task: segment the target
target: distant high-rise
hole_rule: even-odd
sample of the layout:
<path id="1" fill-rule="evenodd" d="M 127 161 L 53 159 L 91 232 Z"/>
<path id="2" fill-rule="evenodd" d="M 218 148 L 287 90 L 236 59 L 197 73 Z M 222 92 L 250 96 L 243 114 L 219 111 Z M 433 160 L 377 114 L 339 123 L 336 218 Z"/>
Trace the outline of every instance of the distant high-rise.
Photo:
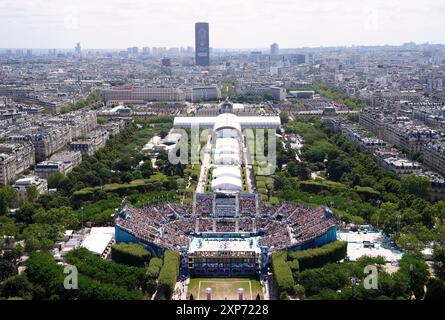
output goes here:
<path id="1" fill-rule="evenodd" d="M 77 43 L 76 48 L 75 46 L 75 50 L 76 54 L 80 55 L 81 53 L 81 47 L 80 43 Z"/>
<path id="2" fill-rule="evenodd" d="M 278 55 L 279 53 L 279 47 L 277 43 L 273 43 L 270 47 L 270 54 L 273 55 Z"/>
<path id="3" fill-rule="evenodd" d="M 142 49 L 142 53 L 145 55 L 150 55 L 150 47 L 143 47 Z"/>
<path id="4" fill-rule="evenodd" d="M 195 23 L 195 57 L 196 65 L 203 66 L 209 66 L 210 62 L 209 55 L 210 57 L 209 42 L 209 23 Z"/>
<path id="5" fill-rule="evenodd" d="M 138 54 L 139 50 L 139 48 L 137 47 L 129 47 L 131 48 L 127 48 L 127 52 L 131 54 Z"/>
<path id="6" fill-rule="evenodd" d="M 295 59 L 297 64 L 304 64 L 306 61 L 306 55 L 304 54 L 296 54 Z"/>

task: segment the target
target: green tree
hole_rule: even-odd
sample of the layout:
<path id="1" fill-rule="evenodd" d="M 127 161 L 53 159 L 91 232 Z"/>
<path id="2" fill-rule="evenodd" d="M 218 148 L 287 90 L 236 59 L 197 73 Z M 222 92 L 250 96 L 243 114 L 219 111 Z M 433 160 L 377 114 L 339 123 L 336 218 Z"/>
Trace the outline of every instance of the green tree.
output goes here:
<path id="1" fill-rule="evenodd" d="M 305 290 L 304 286 L 300 285 L 301 284 L 296 284 L 294 287 L 294 293 L 299 299 L 303 299 L 305 296 Z"/>
<path id="2" fill-rule="evenodd" d="M 153 171 L 151 163 L 149 160 L 147 160 L 140 166 L 140 170 L 142 174 L 142 177 L 146 179 L 150 178 L 150 177 L 153 173 Z"/>
<path id="3" fill-rule="evenodd" d="M 7 298 L 12 297 L 20 297 L 26 299 L 31 299 L 33 292 L 33 287 L 31 283 L 27 278 L 26 274 L 22 273 L 22 274 L 10 277 L 0 284 L 0 295 Z"/>
<path id="4" fill-rule="evenodd" d="M 438 268 L 440 268 L 442 272 L 442 274 L 445 268 L 445 248 L 441 246 L 436 246 L 434 249 L 432 258 Z"/>
<path id="5" fill-rule="evenodd" d="M 32 217 L 37 211 L 40 208 L 38 204 L 34 203 L 25 202 L 19 209 L 16 213 L 15 218 L 17 222 L 28 224 L 32 223 Z"/>
<path id="6" fill-rule="evenodd" d="M 53 208 L 49 210 L 38 209 L 32 218 L 35 223 L 51 225 L 59 225 L 64 227 L 62 228 L 76 228 L 79 224 L 79 219 L 77 213 L 69 207 L 64 206 L 59 208 Z"/>
<path id="7" fill-rule="evenodd" d="M 444 301 L 445 299 L 445 284 L 444 280 L 432 278 L 428 282 L 427 287 L 427 291 L 425 296 L 425 300 L 433 300 Z"/>
<path id="8" fill-rule="evenodd" d="M 34 223 L 25 228 L 23 232 L 23 236 L 26 244 L 26 251 L 31 252 L 39 250 L 47 251 L 51 250 L 54 246 L 55 242 L 61 240 L 63 228 L 59 225 L 54 225 Z"/>
<path id="9" fill-rule="evenodd" d="M 5 186 L 0 188 L 0 215 L 3 215 L 7 213 L 7 209 L 10 208 L 14 207 L 17 203 L 18 198 L 18 194 L 16 189 L 9 185 Z"/>
<path id="10" fill-rule="evenodd" d="M 345 286 L 349 284 L 349 275 L 347 269 L 341 265 L 333 264 L 329 264 L 321 268 L 304 270 L 304 271 L 300 273 L 300 284 L 305 288 L 308 295 L 312 295 L 320 293 L 323 289 L 340 290 Z"/>
<path id="11" fill-rule="evenodd" d="M 301 180 L 308 180 L 310 177 L 311 172 L 306 163 L 302 162 L 290 161 L 287 166 L 287 170 L 290 176 L 294 177 L 298 177 Z"/>
<path id="12" fill-rule="evenodd" d="M 17 271 L 13 262 L 0 256 L 0 282 L 15 274 L 16 274 Z"/>
<path id="13" fill-rule="evenodd" d="M 420 253 L 410 254 L 405 254 L 399 262 L 400 269 L 396 272 L 402 274 L 409 279 L 409 286 L 410 290 L 415 294 L 416 299 L 422 299 L 424 294 L 424 287 L 428 280 L 429 276 L 428 266 Z"/>
<path id="14" fill-rule="evenodd" d="M 401 183 L 402 191 L 411 194 L 424 198 L 428 198 L 429 197 L 430 189 L 430 183 L 429 179 L 425 177 L 421 177 L 413 175 L 406 175 L 408 176 L 404 176 L 401 180 Z"/>
<path id="15" fill-rule="evenodd" d="M 410 234 L 400 234 L 396 240 L 396 244 L 401 248 L 407 251 L 408 252 L 418 252 L 424 249 L 424 244 L 417 238 L 415 234 L 410 233 Z"/>
<path id="16" fill-rule="evenodd" d="M 62 183 L 65 179 L 65 177 L 62 173 L 58 172 L 55 172 L 49 176 L 48 179 L 48 188 L 53 189 L 58 189 L 61 187 Z"/>
<path id="17" fill-rule="evenodd" d="M 284 125 L 288 123 L 289 121 L 289 114 L 287 112 L 283 111 L 284 112 L 280 112 L 279 116 L 280 116 L 281 123 Z"/>
<path id="18" fill-rule="evenodd" d="M 39 193 L 35 185 L 30 185 L 26 186 L 26 192 L 27 198 L 29 202 L 33 202 L 36 201 L 39 195 Z"/>
<path id="19" fill-rule="evenodd" d="M 376 215 L 372 216 L 372 223 L 384 229 L 384 231 L 390 234 L 396 231 L 398 227 L 398 220 L 399 208 L 398 204 L 387 202 L 382 203 Z"/>
<path id="20" fill-rule="evenodd" d="M 4 216 L 0 216 L 0 238 L 2 238 L 5 236 L 11 236 L 15 237 L 19 232 L 19 228 L 15 223 L 13 218 L 11 218 Z"/>
<path id="21" fill-rule="evenodd" d="M 340 180 L 343 175 L 344 174 L 349 172 L 350 168 L 349 164 L 345 161 L 337 160 L 330 160 L 332 161 L 328 161 L 326 170 L 328 175 L 330 179 L 336 181 L 340 181 Z"/>

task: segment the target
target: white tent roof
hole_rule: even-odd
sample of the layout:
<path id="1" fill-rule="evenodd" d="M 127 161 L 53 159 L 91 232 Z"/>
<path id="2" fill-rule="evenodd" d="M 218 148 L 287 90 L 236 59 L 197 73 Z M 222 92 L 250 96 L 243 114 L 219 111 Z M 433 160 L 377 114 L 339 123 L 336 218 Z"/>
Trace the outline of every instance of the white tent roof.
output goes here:
<path id="1" fill-rule="evenodd" d="M 216 149 L 223 147 L 231 147 L 236 149 L 239 150 L 239 144 L 237 140 L 233 138 L 218 138 L 215 143 L 215 149 Z"/>
<path id="2" fill-rule="evenodd" d="M 214 156 L 215 162 L 217 164 L 239 164 L 240 162 L 239 155 L 237 154 L 215 154 L 215 158 Z"/>
<path id="3" fill-rule="evenodd" d="M 241 129 L 241 126 L 239 122 L 239 117 L 231 113 L 223 113 L 225 114 L 218 115 L 216 118 L 215 124 L 214 126 L 214 130 L 217 130 L 221 128 L 232 128 L 238 130 L 240 133 Z"/>
<path id="4" fill-rule="evenodd" d="M 240 123 L 242 128 L 250 127 L 255 128 L 279 128 L 281 125 L 281 121 L 279 116 L 256 116 L 252 117 L 241 117 Z"/>
<path id="5" fill-rule="evenodd" d="M 215 148 L 214 154 L 239 154 L 239 149 L 234 147 L 228 146 L 221 146 L 223 147 Z"/>
<path id="6" fill-rule="evenodd" d="M 225 177 L 223 176 L 237 178 L 239 179 L 241 176 L 240 170 L 238 167 L 232 166 L 218 166 L 213 169 L 213 177 L 216 178 Z"/>
<path id="7" fill-rule="evenodd" d="M 217 128 L 224 127 L 227 121 L 233 120 L 237 117 L 237 124 L 228 126 L 231 127 L 236 127 L 240 126 L 241 129 L 246 127 L 259 128 L 279 128 L 281 125 L 281 121 L 279 116 L 267 116 L 239 117 L 230 113 L 229 116 L 224 118 L 223 117 L 218 121 L 218 117 L 175 117 L 174 122 L 174 127 L 184 127 L 189 128 L 193 125 L 198 125 L 204 128 Z M 228 114 L 223 114 L 219 116 L 227 115 Z M 217 121 L 218 125 L 216 126 Z"/>
<path id="8" fill-rule="evenodd" d="M 101 255 L 105 250 L 110 241 L 114 238 L 114 234 L 115 232 L 113 227 L 109 227 L 97 228 L 96 227 L 91 229 L 90 234 L 85 237 L 81 244 L 81 246 L 96 254 L 97 255 Z"/>
<path id="9" fill-rule="evenodd" d="M 241 136 L 241 132 L 236 129 L 230 128 L 221 128 L 217 130 L 214 133 L 215 138 L 238 138 Z"/>
<path id="10" fill-rule="evenodd" d="M 225 177 L 221 177 L 213 180 L 212 183 L 212 190 L 216 190 L 235 191 L 240 191 L 241 189 L 241 181 L 239 178 L 235 178 L 226 176 Z"/>
<path id="11" fill-rule="evenodd" d="M 216 117 L 175 117 L 174 122 L 174 127 L 184 127 L 188 128 L 193 126 L 195 125 L 199 125 L 199 127 L 208 128 L 213 128 L 216 120 Z"/>

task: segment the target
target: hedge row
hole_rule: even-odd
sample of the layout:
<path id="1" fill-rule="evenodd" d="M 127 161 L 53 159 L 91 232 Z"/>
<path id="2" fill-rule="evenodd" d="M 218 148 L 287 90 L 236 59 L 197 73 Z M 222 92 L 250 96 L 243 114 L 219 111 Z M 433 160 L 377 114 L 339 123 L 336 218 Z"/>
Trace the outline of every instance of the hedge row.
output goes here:
<path id="1" fill-rule="evenodd" d="M 79 300 L 141 300 L 144 298 L 142 292 L 138 290 L 129 290 L 123 287 L 110 283 L 103 283 L 97 280 L 91 278 L 85 275 L 79 269 L 78 280 L 78 290 L 68 290 L 64 288 L 64 282 L 68 274 L 64 274 L 64 267 L 57 264 L 53 257 L 48 253 L 38 253 L 33 253 L 28 261 L 27 266 L 26 274 L 29 280 L 37 290 L 33 294 L 33 298 L 37 300 L 46 299 Z"/>
<path id="2" fill-rule="evenodd" d="M 299 184 L 300 191 L 313 193 L 318 193 L 322 191 L 327 191 L 325 190 L 332 192 L 339 191 L 346 188 L 345 187 L 345 186 L 339 183 L 328 181 L 319 182 L 315 181 L 302 181 Z"/>
<path id="3" fill-rule="evenodd" d="M 288 253 L 288 259 L 293 260 L 298 260 L 300 272 L 306 269 L 314 268 L 318 268 L 323 266 L 326 264 L 334 262 L 341 260 L 345 258 L 347 254 L 347 242 L 343 241 L 336 241 L 318 248 L 310 249 L 306 250 L 291 252 Z"/>
<path id="4" fill-rule="evenodd" d="M 263 181 L 259 180 L 257 180 L 257 188 L 260 189 L 266 189 L 266 184 L 264 180 Z"/>
<path id="5" fill-rule="evenodd" d="M 150 278 L 158 278 L 160 270 L 161 270 L 162 266 L 162 260 L 158 258 L 152 258 L 147 269 L 146 275 Z"/>
<path id="6" fill-rule="evenodd" d="M 155 181 L 154 179 L 136 180 L 129 183 L 115 184 L 109 184 L 99 187 L 90 187 L 79 190 L 73 193 L 74 199 L 82 201 L 91 201 L 97 199 L 101 193 L 108 193 L 115 194 L 119 196 L 125 196 L 140 193 L 145 193 L 153 191 L 171 190 L 177 188 L 176 181 L 175 179 L 167 178 L 162 181 Z"/>
<path id="7" fill-rule="evenodd" d="M 271 265 L 274 279 L 279 298 L 284 296 L 282 295 L 292 294 L 294 285 L 294 280 L 291 269 L 286 261 L 287 256 L 285 252 L 273 252 L 271 259 Z"/>
<path id="8" fill-rule="evenodd" d="M 78 272 L 103 283 L 111 283 L 117 286 L 126 288 L 130 290 L 142 288 L 145 283 L 145 274 L 146 270 L 143 268 L 128 266 L 111 261 L 104 260 L 84 248 L 81 248 L 70 251 L 65 257 L 65 261 L 68 263 L 77 267 Z"/>
<path id="9" fill-rule="evenodd" d="M 380 192 L 370 187 L 364 187 L 356 186 L 355 189 L 356 191 L 361 197 L 364 201 L 368 201 L 371 199 L 376 199 L 380 198 L 381 194 Z"/>
<path id="10" fill-rule="evenodd" d="M 152 295 L 157 289 L 157 279 L 159 275 L 159 273 L 162 267 L 162 260 L 158 258 L 154 257 L 150 260 L 150 262 L 146 272 L 146 281 L 145 288 L 148 294 Z"/>
<path id="11" fill-rule="evenodd" d="M 119 243 L 121 244 L 116 244 L 112 246 L 112 260 L 119 263 L 131 266 L 142 267 L 149 263 L 151 256 L 150 252 L 142 246 L 137 244 L 131 243 L 125 244 L 127 243 Z"/>
<path id="12" fill-rule="evenodd" d="M 164 254 L 164 260 L 163 265 L 160 271 L 158 279 L 158 292 L 157 299 L 167 300 L 171 299 L 179 273 L 180 259 L 179 252 L 175 250 L 166 250 Z"/>

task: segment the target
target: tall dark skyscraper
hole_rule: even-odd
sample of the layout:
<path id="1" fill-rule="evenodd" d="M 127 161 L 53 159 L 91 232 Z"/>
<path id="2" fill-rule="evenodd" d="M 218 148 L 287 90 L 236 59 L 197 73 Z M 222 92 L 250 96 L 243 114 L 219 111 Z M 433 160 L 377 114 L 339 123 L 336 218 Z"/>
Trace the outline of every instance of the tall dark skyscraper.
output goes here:
<path id="1" fill-rule="evenodd" d="M 75 48 L 75 53 L 79 55 L 81 54 L 81 47 L 80 43 L 77 43 L 76 47 Z"/>
<path id="2" fill-rule="evenodd" d="M 210 62 L 209 55 L 209 24 L 202 22 L 195 24 L 195 57 L 196 65 L 203 66 L 209 66 Z"/>

